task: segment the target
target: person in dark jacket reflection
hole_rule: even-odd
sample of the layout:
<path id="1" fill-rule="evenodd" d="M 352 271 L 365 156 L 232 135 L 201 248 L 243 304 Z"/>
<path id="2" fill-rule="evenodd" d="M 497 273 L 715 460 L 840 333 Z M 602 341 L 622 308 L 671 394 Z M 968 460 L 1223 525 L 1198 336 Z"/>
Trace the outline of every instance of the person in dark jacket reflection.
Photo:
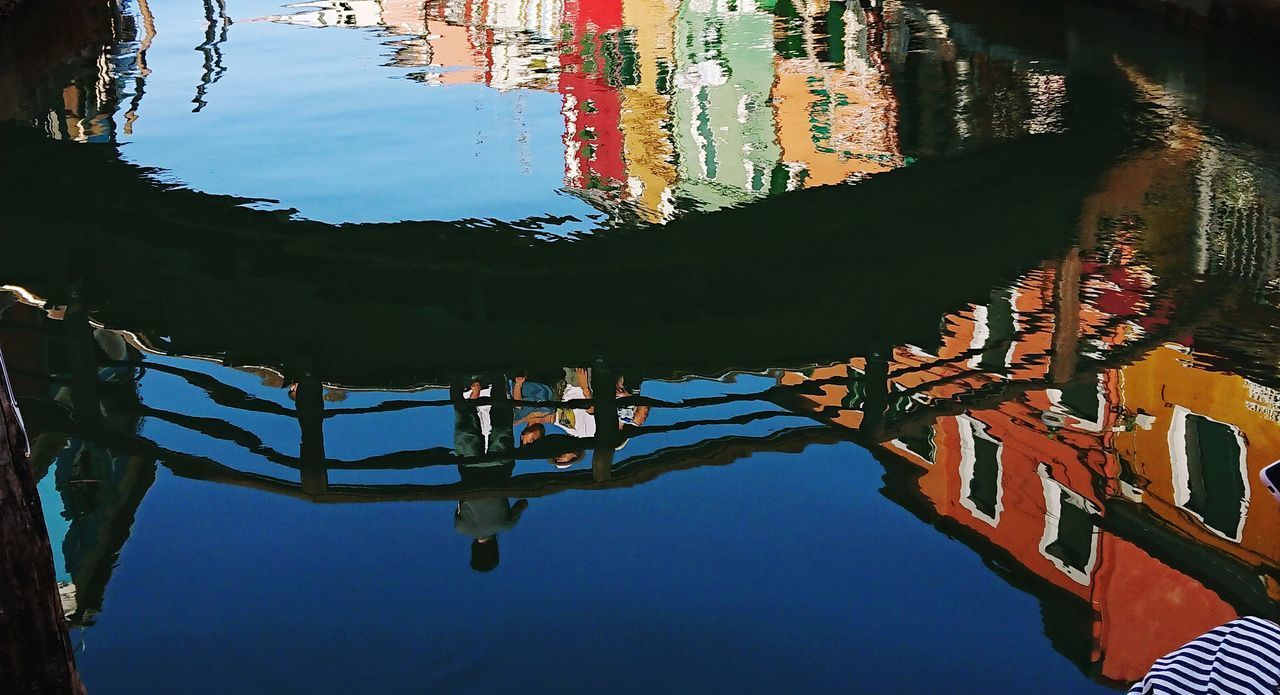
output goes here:
<path id="1" fill-rule="evenodd" d="M 456 383 L 449 389 L 455 412 L 454 444 L 456 454 L 465 460 L 458 465 L 461 482 L 468 489 L 498 486 L 510 479 L 514 469 L 514 449 L 513 412 L 506 390 L 507 379 L 501 377 L 487 380 L 487 385 L 478 378 Z M 455 529 L 471 538 L 471 568 L 478 572 L 491 572 L 499 563 L 498 534 L 513 529 L 529 503 L 523 498 L 512 504 L 508 497 L 488 496 L 461 500 L 455 510 Z M 467 402 L 486 397 L 491 398 L 492 404 L 478 405 Z"/>

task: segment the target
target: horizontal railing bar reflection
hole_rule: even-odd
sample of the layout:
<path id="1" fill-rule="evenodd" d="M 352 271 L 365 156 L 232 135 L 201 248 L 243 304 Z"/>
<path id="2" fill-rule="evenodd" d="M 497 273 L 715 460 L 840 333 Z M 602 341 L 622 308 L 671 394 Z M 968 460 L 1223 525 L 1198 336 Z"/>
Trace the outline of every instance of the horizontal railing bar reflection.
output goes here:
<path id="1" fill-rule="evenodd" d="M 537 497 L 567 490 L 611 489 L 629 487 L 646 482 L 668 472 L 714 465 L 727 465 L 747 456 L 771 452 L 796 453 L 813 444 L 832 444 L 849 439 L 841 432 L 822 425 L 789 429 L 763 437 L 735 435 L 701 441 L 692 445 L 667 448 L 651 454 L 634 457 L 614 466 L 608 480 L 599 480 L 590 469 L 526 473 L 513 476 L 505 486 L 479 486 L 460 482 L 440 484 L 328 484 L 324 492 L 304 492 L 301 483 L 231 468 L 206 457 L 182 455 L 170 458 L 159 458 L 176 476 L 236 485 L 321 503 L 435 501 L 501 496 Z"/>
<path id="2" fill-rule="evenodd" d="M 229 385 L 206 373 L 147 360 L 103 360 L 102 365 L 116 367 L 150 369 L 174 375 L 201 389 L 217 404 L 236 409 L 295 418 L 296 411 L 278 403 L 254 395 L 242 389 Z M 728 394 L 671 401 L 638 395 L 623 396 L 615 400 L 620 405 L 641 405 L 653 408 L 690 408 L 748 401 L 768 401 L 796 386 L 777 385 L 763 391 L 749 394 Z M 387 401 L 376 405 L 356 408 L 326 408 L 321 416 L 326 419 L 346 415 L 372 414 L 451 405 L 452 401 L 446 398 L 435 399 Z M 1015 341 L 1011 338 L 983 348 L 963 351 L 946 359 L 938 359 L 889 371 L 890 378 L 916 372 L 949 366 L 966 361 L 987 351 L 1009 347 Z M 917 386 L 895 392 L 896 396 L 913 396 L 937 387 L 976 376 L 990 376 L 981 370 L 966 370 Z M 505 399 L 511 405 L 534 407 L 590 407 L 595 403 L 593 399 L 558 401 Z M 806 388 L 843 381 L 843 377 L 825 380 L 808 380 L 799 387 Z M 1043 352 L 1025 356 L 1020 365 L 1031 364 L 1033 360 L 1050 359 L 1051 353 Z M 469 400 L 475 406 L 492 405 L 494 401 L 486 396 Z M 26 371 L 26 376 L 39 377 L 43 375 Z M 3 325 L 6 329 L 18 324 Z"/>
<path id="3" fill-rule="evenodd" d="M 288 416 L 304 426 L 315 428 L 327 415 L 371 413 L 418 407 L 479 407 L 483 405 L 586 408 L 601 401 L 614 406 L 631 404 L 676 410 L 744 402 L 769 402 L 782 410 L 739 414 L 732 417 L 603 430 L 604 437 L 575 438 L 559 435 L 505 452 L 460 457 L 449 446 L 397 452 L 346 462 L 314 455 L 289 456 L 267 446 L 257 434 L 219 418 L 171 412 L 124 398 L 110 400 L 118 412 L 131 412 L 235 444 L 273 464 L 301 471 L 305 479 L 308 470 L 408 470 L 428 467 L 549 458 L 562 454 L 595 449 L 607 472 L 591 471 L 593 476 L 603 479 L 631 464 L 631 458 L 614 465 L 611 451 L 622 440 L 707 426 L 739 425 L 786 416 L 800 416 L 824 423 L 841 411 L 866 411 L 862 402 L 824 406 L 812 401 L 801 403 L 795 399 L 821 392 L 825 386 L 867 378 L 845 361 L 827 366 L 846 366 L 843 374 L 791 384 L 777 384 L 757 392 L 724 394 L 673 401 L 638 395 L 616 396 L 611 389 L 598 398 L 563 401 L 515 401 L 509 398 L 398 400 L 364 408 L 326 410 L 323 406 L 296 410 L 227 384 L 206 373 L 146 360 L 109 360 L 100 355 L 83 360 L 92 341 L 83 331 L 78 339 L 70 329 L 59 340 L 80 348 L 79 369 L 73 361 L 71 378 L 23 370 L 24 376 L 59 385 L 70 385 L 74 403 L 76 390 L 83 388 L 107 395 L 117 388 L 128 388 L 126 381 L 102 380 L 101 366 L 143 370 L 151 369 L 176 375 L 208 394 L 212 401 L 234 409 Z M 872 446 L 943 416 L 993 407 L 1033 389 L 1062 385 L 1110 365 L 1128 362 L 1199 322 L 1204 308 L 1216 303 L 1202 299 L 1183 305 L 1179 322 L 1164 324 L 1128 343 L 1079 354 L 1068 375 L 1012 381 L 1007 373 L 968 369 L 908 389 L 896 390 L 885 380 L 906 370 L 890 370 L 885 354 L 868 358 L 877 364 L 871 379 L 881 383 L 879 398 L 858 429 L 842 430 L 841 438 Z M 78 408 L 60 407 L 45 410 L 48 429 L 100 440 L 107 436 L 116 448 L 129 441 L 159 457 L 174 457 L 220 465 L 204 457 L 173 451 L 138 434 L 109 433 L 99 417 L 77 418 Z M 953 396 L 919 400 L 930 388 L 977 376 L 990 379 Z M 941 360 L 933 360 L 907 369 L 953 365 L 993 349 L 989 345 Z M 909 406 L 886 421 L 886 405 L 904 399 L 919 406 Z M 1022 356 L 1019 366 L 1054 357 L 1051 350 Z M 313 395 L 320 384 L 314 376 L 305 377 Z M 574 474 L 574 470 L 545 473 L 554 476 Z M 669 446 L 656 453 L 681 449 Z"/>
<path id="4" fill-rule="evenodd" d="M 557 455 L 593 448 L 605 441 L 597 437 L 576 438 L 556 436 L 545 441 L 523 446 L 506 452 L 481 454 L 472 456 L 458 456 L 451 447 L 437 447 L 379 455 L 357 460 L 324 459 L 322 463 L 326 469 L 359 471 L 376 470 L 409 470 L 437 466 L 476 464 L 508 460 L 533 460 L 551 458 Z M 283 454 L 264 445 L 260 438 L 248 431 L 217 418 L 188 415 L 141 405 L 128 409 L 143 416 L 158 419 L 219 440 L 234 443 L 272 463 L 295 469 L 303 468 L 302 458 Z M 782 410 L 742 414 L 726 418 L 694 420 L 663 425 L 639 427 L 627 426 L 619 430 L 616 440 L 630 439 L 657 434 L 676 432 L 704 426 L 740 425 L 780 417 L 797 417 L 796 413 Z M 69 416 L 63 423 L 46 420 L 38 423 L 49 431 L 60 431 L 67 434 L 80 434 Z M 153 441 L 139 435 L 134 435 L 140 441 Z"/>
<path id="5" fill-rule="evenodd" d="M 782 405 L 784 410 L 741 415 L 728 418 L 699 420 L 638 428 L 629 426 L 618 431 L 617 440 L 685 430 L 700 426 L 739 425 L 770 418 L 801 415 L 818 419 L 849 408 L 837 406 L 795 412 L 784 405 L 787 399 L 819 392 L 824 385 L 847 383 L 852 374 L 809 380 L 793 385 L 777 385 L 756 393 L 697 398 L 676 402 L 640 396 L 617 397 L 616 404 L 631 403 L 676 409 L 685 409 L 745 401 L 764 401 Z M 396 452 L 352 461 L 328 459 L 316 463 L 333 470 L 409 470 L 434 466 L 460 465 L 508 460 L 535 460 L 596 447 L 600 442 L 594 437 L 578 438 L 556 437 L 551 440 L 509 452 L 461 457 L 448 447 Z M 255 434 L 219 418 L 189 415 L 138 404 L 118 403 L 118 407 L 185 428 L 219 440 L 234 443 L 272 463 L 294 469 L 301 469 L 304 464 L 301 458 L 279 452 L 269 447 Z M 1044 380 L 1020 381 L 999 380 L 978 386 L 963 395 L 921 406 L 931 410 L 941 407 L 947 412 L 963 412 L 982 402 L 1007 400 L 1014 393 L 1048 385 Z M 578 399 L 567 401 L 519 401 L 482 397 L 464 401 L 468 408 L 502 401 L 508 405 L 591 406 L 595 399 Z M 71 380 L 61 377 L 31 373 L 30 376 L 66 383 Z M 425 405 L 440 407 L 453 405 L 452 401 L 440 399 Z M 921 418 L 911 417 L 895 423 L 904 427 Z M 986 375 L 979 371 L 968 371 L 956 377 Z M 929 413 L 927 420 L 940 417 L 943 411 Z M 911 392 L 905 389 L 892 394 L 900 397 Z M 296 411 L 284 410 L 291 419 L 297 416 Z M 69 421 L 64 428 L 74 429 Z M 115 364 L 139 364 L 111 361 Z"/>

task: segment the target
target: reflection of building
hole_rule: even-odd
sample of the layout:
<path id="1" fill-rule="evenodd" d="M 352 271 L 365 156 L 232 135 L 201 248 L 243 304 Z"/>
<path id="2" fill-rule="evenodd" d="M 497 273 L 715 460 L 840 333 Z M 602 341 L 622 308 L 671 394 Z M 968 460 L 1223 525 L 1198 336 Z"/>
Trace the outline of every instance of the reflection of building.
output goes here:
<path id="1" fill-rule="evenodd" d="M 565 186 L 608 213 L 662 222 L 684 208 L 710 210 L 801 187 L 853 181 L 903 165 L 913 155 L 955 150 L 974 138 L 1014 136 L 1058 129 L 1065 100 L 1063 69 L 984 42 L 975 32 L 936 13 L 894 2 L 864 4 L 826 0 L 591 0 L 318 0 L 291 5 L 291 13 L 265 18 L 274 22 L 315 27 L 365 28 L 384 36 L 386 64 L 405 69 L 404 77 L 431 85 L 480 84 L 499 90 L 535 89 L 558 93 L 562 99 Z M 52 82 L 40 109 L 55 137 L 114 139 L 113 111 L 127 100 L 126 131 L 137 117 L 154 23 L 145 1 L 140 16 L 122 16 L 120 40 L 131 41 L 140 21 L 145 35 L 130 51 L 110 50 L 95 62 L 98 74 Z M 195 104 L 204 106 L 209 88 L 226 69 L 222 59 L 228 22 L 217 0 L 207 0 L 204 73 Z M 1235 226 L 1246 236 L 1270 238 L 1244 221 Z M 526 143 L 524 100 L 514 114 Z M 909 49 L 909 41 L 924 41 L 932 50 Z M 1206 176 L 1223 176 L 1221 167 L 1206 169 Z M 915 105 L 902 114 L 904 97 Z"/>
<path id="2" fill-rule="evenodd" d="M 785 403 L 835 425 L 857 430 L 881 443 L 892 468 L 906 466 L 899 498 L 923 517 L 939 520 L 1020 585 L 1030 585 L 1043 602 L 1047 633 L 1057 648 L 1096 677 L 1116 682 L 1138 679 L 1160 655 L 1243 611 L 1273 610 L 1280 606 L 1280 509 L 1257 481 L 1259 469 L 1280 457 L 1280 395 L 1253 380 L 1208 368 L 1196 350 L 1160 337 L 1170 324 L 1176 296 L 1159 284 L 1157 270 L 1178 279 L 1188 270 L 1215 271 L 1180 252 L 1205 237 L 1189 223 L 1205 191 L 1185 184 L 1198 155 L 1185 133 L 1117 165 L 1085 204 L 1081 237 L 1090 251 L 1075 250 L 991 293 L 987 301 L 944 317 L 938 346 L 887 348 L 882 356 L 782 376 L 781 383 L 809 389 Z M 1103 363 L 1098 373 L 1076 368 L 1086 358 Z M 1216 253 L 1247 255 L 1239 243 Z M 1213 200 L 1231 196 L 1229 187 L 1209 193 Z"/>
<path id="3" fill-rule="evenodd" d="M 401 67 L 428 69 L 415 74 L 415 78 L 433 84 L 449 84 L 481 81 L 485 66 L 482 55 L 476 51 L 466 28 L 442 22 L 429 22 L 422 0 L 320 0 L 291 6 L 297 8 L 307 8 L 294 13 L 269 17 L 268 21 L 314 27 L 381 28 L 395 38 L 391 64 Z"/>
<path id="4" fill-rule="evenodd" d="M 823 19 L 828 35 L 819 40 L 812 19 L 805 16 L 798 24 L 798 35 L 789 43 L 783 43 L 771 96 L 777 108 L 778 132 L 784 160 L 801 170 L 805 185 L 829 185 L 886 171 L 902 164 L 897 141 L 897 108 L 881 53 L 879 28 L 871 25 L 882 22 L 878 11 L 863 10 L 858 3 L 818 3 L 812 14 Z"/>
<path id="5" fill-rule="evenodd" d="M 19 56 L 0 56 L 16 64 L 0 66 L 0 119 L 7 120 L 22 117 L 54 139 L 81 142 L 112 142 L 117 135 L 116 111 L 132 96 L 123 77 L 144 67 L 144 60 L 127 49 L 136 45 L 139 18 L 114 5 L 72 8 L 50 3 L 45 10 L 56 13 L 44 18 L 55 30 L 34 41 L 39 49 Z M 0 41 L 10 40 L 14 32 L 30 30 L 15 20 L 0 37 Z M 147 3 L 141 3 L 145 21 Z M 129 111 L 125 116 L 126 126 L 131 116 Z M 41 19 L 33 15 L 28 21 Z"/>
<path id="6" fill-rule="evenodd" d="M 427 3 L 426 12 L 432 21 L 433 34 L 443 34 L 441 26 L 460 31 L 456 54 L 474 56 L 477 63 L 483 66 L 485 84 L 496 89 L 553 89 L 556 82 L 557 53 L 555 43 L 558 37 L 564 10 L 562 0 L 499 0 L 492 2 L 473 0 L 440 0 Z M 459 63 L 441 60 L 446 65 Z"/>
<path id="7" fill-rule="evenodd" d="M 806 10 L 805 22 L 796 24 L 776 5 L 638 0 L 602 4 L 553 0 L 445 0 L 419 5 L 412 0 L 361 0 L 356 3 L 321 2 L 298 6 L 313 9 L 271 19 L 304 25 L 382 28 L 395 38 L 394 65 L 427 68 L 411 76 L 431 84 L 481 81 L 496 89 L 554 89 L 563 96 L 565 185 L 608 210 L 629 199 L 639 215 L 654 222 L 670 218 L 681 205 L 713 209 L 801 186 L 836 183 L 886 170 L 901 163 L 893 133 L 896 106 L 884 70 L 881 13 L 839 3 Z M 776 33 L 794 33 L 784 44 L 799 51 L 789 58 L 776 56 Z"/>
<path id="8" fill-rule="evenodd" d="M 1135 429 L 1116 436 L 1116 449 L 1135 485 L 1143 489 L 1142 504 L 1165 523 L 1205 547 L 1213 548 L 1248 567 L 1275 566 L 1280 560 L 1280 509 L 1258 479 L 1260 469 L 1280 458 L 1280 418 L 1275 391 L 1238 376 L 1205 370 L 1196 364 L 1194 351 L 1168 344 L 1152 352 L 1147 358 L 1120 371 L 1124 383 L 1119 397 L 1126 410 L 1145 413 L 1155 419 L 1151 429 Z M 1280 577 L 1264 576 L 1268 593 L 1280 600 Z"/>
<path id="9" fill-rule="evenodd" d="M 1275 201 L 1280 200 L 1280 183 L 1267 178 L 1267 172 L 1251 165 L 1237 155 L 1210 142 L 1201 144 L 1195 175 L 1197 187 L 1197 270 L 1203 273 L 1238 278 L 1249 282 L 1259 298 L 1274 297 L 1280 284 L 1280 209 Z"/>
<path id="10" fill-rule="evenodd" d="M 629 197 L 637 202 L 638 213 L 649 222 L 668 221 L 674 214 L 674 185 L 677 178 L 674 149 L 669 132 L 671 127 L 671 97 L 675 67 L 673 30 L 678 5 L 677 0 L 625 0 L 623 22 L 634 29 L 635 50 L 637 58 L 635 83 L 623 91 L 622 124 L 628 181 L 627 190 Z"/>
<path id="11" fill-rule="evenodd" d="M 1074 384 L 1070 388 L 1035 391 L 991 409 L 937 420 L 923 438 L 898 440 L 889 445 L 924 469 L 918 487 L 937 512 L 1009 554 L 1019 566 L 1058 591 L 1077 598 L 1073 611 L 1092 624 L 1088 632 L 1060 636 L 1064 650 L 1108 680 L 1125 681 L 1140 677 L 1152 661 L 1170 649 L 1235 615 L 1235 609 L 1199 581 L 1162 563 L 1125 536 L 1104 529 L 1109 499 L 1134 495 L 1133 488 L 1120 480 L 1125 455 L 1116 456 L 1115 440 L 1129 436 L 1146 436 L 1147 418 L 1125 420 L 1122 387 L 1135 381 L 1129 369 L 1105 371 L 1097 380 Z M 1147 455 L 1159 459 L 1159 450 Z M 1150 383 L 1155 389 L 1168 384 Z"/>
<path id="12" fill-rule="evenodd" d="M 591 192 L 594 197 L 610 200 L 622 197 L 626 179 L 621 122 L 621 87 L 634 82 L 636 58 L 630 31 L 622 30 L 622 0 L 570 0 L 566 2 L 560 53 L 559 91 L 562 95 L 562 112 L 564 117 L 565 181 L 568 188 Z"/>
<path id="13" fill-rule="evenodd" d="M 1223 147 L 1213 137 L 1206 137 L 1197 121 L 1188 117 L 1184 96 L 1150 79 L 1136 68 L 1121 64 L 1122 68 L 1143 98 L 1159 106 L 1173 116 L 1162 137 L 1174 146 L 1154 148 L 1137 165 L 1167 178 L 1166 187 L 1177 191 L 1166 211 L 1162 210 L 1165 225 L 1186 223 L 1188 218 L 1194 220 L 1195 232 L 1188 265 L 1195 273 L 1243 280 L 1252 292 L 1251 300 L 1275 304 L 1280 284 L 1280 190 L 1280 183 L 1271 171 L 1246 161 L 1239 153 Z"/>
<path id="14" fill-rule="evenodd" d="M 1064 653 L 1097 676 L 1114 681 L 1137 680 L 1160 655 L 1237 614 L 1238 608 L 1280 602 L 1280 539 L 1274 534 L 1280 511 L 1255 479 L 1261 467 L 1280 457 L 1280 431 L 1274 404 L 1263 403 L 1271 393 L 1240 377 L 1198 369 L 1186 349 L 1166 345 L 1135 364 L 1053 387 L 1025 391 L 994 406 L 912 423 L 913 403 L 894 394 L 948 393 L 951 398 L 988 389 L 995 379 L 960 369 L 920 372 L 925 363 L 917 351 L 896 349 L 889 365 L 887 412 L 908 425 L 887 429 L 885 449 L 915 468 L 908 503 L 963 529 L 959 535 L 984 554 L 1032 579 L 1045 603 L 1050 636 Z M 826 422 L 852 428 L 866 427 L 875 389 L 864 360 L 849 365 L 784 376 L 782 383 L 822 385 L 802 400 Z M 1210 558 L 1189 567 L 1172 567 L 1152 552 L 1181 544 L 1196 548 Z M 972 318 L 949 323 L 970 323 L 968 335 L 981 334 Z M 1016 343 L 998 351 L 997 359 L 1019 351 Z M 924 373 L 932 374 L 936 387 L 920 382 Z M 1252 588 L 1238 577 L 1263 579 Z M 1227 587 L 1230 603 L 1215 592 Z M 979 362 L 988 353 L 970 351 Z"/>
<path id="15" fill-rule="evenodd" d="M 909 51 L 904 44 L 887 54 L 894 88 L 903 97 L 922 106 L 900 114 L 899 133 L 903 151 L 916 156 L 938 154 L 962 148 L 975 141 L 1005 140 L 1036 133 L 1055 132 L 1062 128 L 1067 96 L 1065 66 L 1005 47 L 987 43 L 974 28 L 949 22 L 941 13 L 916 6 L 900 7 L 903 41 L 908 33 L 921 47 Z"/>
<path id="16" fill-rule="evenodd" d="M 383 21 L 382 14 L 382 3 L 377 0 L 322 0 L 318 2 L 311 2 L 291 5 L 292 8 L 308 8 L 299 12 L 269 17 L 269 21 L 313 27 L 343 27 L 366 28 L 381 25 Z M 399 29 L 406 29 L 410 32 L 422 33 L 423 26 L 419 22 L 419 26 L 395 27 Z"/>
<path id="17" fill-rule="evenodd" d="M 773 110 L 767 99 L 774 76 L 772 43 L 773 17 L 750 2 L 684 0 L 676 19 L 673 127 L 672 140 L 677 153 L 678 196 L 702 208 L 716 209 L 769 193 L 778 167 L 780 152 L 776 140 Z"/>
<path id="18" fill-rule="evenodd" d="M 772 0 L 575 0 L 317 0 L 291 6 L 295 12 L 266 18 L 273 22 L 319 27 L 365 28 L 383 36 L 388 65 L 408 69 L 403 76 L 431 85 L 480 84 L 499 90 L 540 90 L 561 95 L 564 186 L 610 214 L 663 222 L 684 209 L 711 210 L 798 188 L 854 181 L 903 165 L 912 156 L 957 149 L 976 137 L 1009 137 L 1059 128 L 1065 84 L 1061 69 L 986 43 L 968 28 L 950 24 L 944 16 L 894 2 L 869 8 L 855 2 Z M 148 33 L 135 55 L 119 55 L 119 64 L 103 73 L 105 113 L 90 130 L 97 136 L 112 138 L 110 95 L 122 76 L 134 76 L 141 91 Z M 221 74 L 225 22 L 209 19 L 218 36 L 206 45 L 206 81 L 197 97 Z M 82 88 L 55 112 L 89 114 Z M 85 137 L 82 117 L 57 127 L 72 137 Z M 514 117 L 526 143 L 525 102 L 518 98 Z M 909 40 L 930 43 L 932 52 L 909 48 Z M 136 104 L 131 104 L 125 120 L 137 118 Z M 902 114 L 904 94 L 915 106 Z"/>

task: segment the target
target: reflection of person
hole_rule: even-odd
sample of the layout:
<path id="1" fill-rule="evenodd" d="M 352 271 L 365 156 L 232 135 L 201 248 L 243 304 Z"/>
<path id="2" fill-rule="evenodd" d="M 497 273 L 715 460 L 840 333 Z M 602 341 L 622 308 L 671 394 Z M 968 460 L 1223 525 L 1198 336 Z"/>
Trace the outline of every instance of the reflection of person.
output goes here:
<path id="1" fill-rule="evenodd" d="M 555 455 L 547 460 L 559 469 L 566 469 L 571 467 L 585 456 L 585 452 L 581 450 L 572 450 Z M 546 435 L 546 427 L 541 423 L 527 426 L 521 435 L 521 445 L 525 446 L 540 440 Z"/>
<path id="2" fill-rule="evenodd" d="M 512 530 L 529 504 L 522 498 L 512 505 L 507 497 L 486 497 L 476 499 L 459 501 L 455 513 L 455 528 L 458 532 L 471 537 L 471 568 L 479 572 L 487 572 L 495 569 L 499 562 L 498 534 Z"/>
<path id="3" fill-rule="evenodd" d="M 559 432 L 574 438 L 596 437 L 597 429 L 594 405 L 585 407 L 580 404 L 568 404 L 573 401 L 593 399 L 589 370 L 582 368 L 565 368 L 560 400 L 567 404 L 558 408 L 551 418 L 530 418 L 525 421 L 530 423 L 521 434 L 521 445 L 527 445 L 539 440 L 548 434 L 546 424 L 554 425 Z M 647 419 L 650 406 L 627 404 L 617 408 L 619 428 L 642 426 Z M 570 467 L 585 457 L 584 450 L 570 450 L 548 460 L 561 470 Z M 635 395 L 634 391 L 628 388 L 624 377 L 619 377 L 615 385 L 615 395 L 620 398 Z"/>
<path id="4" fill-rule="evenodd" d="M 555 423 L 571 436 L 580 437 L 594 436 L 596 429 L 594 405 L 586 408 L 576 407 L 562 408 L 557 411 Z M 566 375 L 563 401 L 593 398 L 590 383 L 590 370 L 580 368 L 574 369 L 565 368 Z M 650 410 L 649 406 L 629 404 L 619 406 L 617 410 L 619 426 L 642 426 L 647 419 Z M 626 377 L 620 375 L 615 384 L 615 397 L 623 398 L 637 394 L 639 392 L 628 387 Z"/>
<path id="5" fill-rule="evenodd" d="M 633 426 L 638 427 L 643 426 L 650 412 L 650 406 L 629 404 L 619 406 L 618 411 L 619 427 Z M 629 388 L 627 384 L 628 378 L 620 375 L 617 381 L 615 394 L 619 399 L 639 394 L 639 389 Z"/>
<path id="6" fill-rule="evenodd" d="M 555 416 L 555 424 L 571 436 L 578 438 L 593 437 L 596 432 L 596 422 L 594 416 L 594 407 L 569 406 L 557 409 Z M 588 370 L 583 368 L 565 368 L 565 385 L 561 401 L 569 401 L 591 399 L 592 395 Z"/>
<path id="7" fill-rule="evenodd" d="M 525 419 L 530 423 L 521 434 L 521 445 L 527 445 L 543 438 L 547 433 L 546 425 L 551 424 L 563 433 L 575 438 L 593 437 L 596 430 L 594 415 L 594 407 L 583 408 L 570 406 L 557 408 L 553 413 L 548 411 L 541 415 Z M 565 368 L 560 397 L 561 402 L 592 398 L 587 369 Z M 548 460 L 559 469 L 566 469 L 571 467 L 585 456 L 585 452 L 581 450 L 572 450 L 558 454 Z"/>
<path id="8" fill-rule="evenodd" d="M 505 379 L 492 380 L 499 386 L 496 395 L 492 386 L 482 386 L 479 379 L 473 379 L 465 390 L 460 383 L 450 389 L 455 411 L 454 452 L 464 460 L 458 466 L 461 483 L 467 488 L 480 488 L 499 485 L 510 479 L 514 469 L 514 458 L 506 455 L 514 451 L 513 410 L 506 398 Z M 507 497 L 491 496 L 460 501 L 455 511 L 455 529 L 471 538 L 471 567 L 478 572 L 489 572 L 499 563 L 498 534 L 513 529 L 528 504 L 526 500 L 520 499 L 513 505 Z M 465 401 L 494 395 L 495 404 L 478 406 L 470 405 Z"/>
<path id="9" fill-rule="evenodd" d="M 531 379 L 522 374 L 514 378 L 512 384 L 512 400 L 520 401 L 548 402 L 554 400 L 552 387 L 537 378 Z M 516 405 L 514 412 L 516 426 L 550 422 L 554 416 L 553 407 L 544 405 Z"/>
<path id="10" fill-rule="evenodd" d="M 525 446 L 540 440 L 548 434 L 547 425 L 554 425 L 558 431 L 576 438 L 591 437 L 595 434 L 594 408 L 543 408 L 528 406 L 518 424 L 527 424 L 520 437 L 521 446 Z M 518 377 L 515 381 L 513 396 L 518 400 L 541 400 L 529 394 L 541 392 L 539 387 L 546 389 L 546 400 L 577 400 L 591 397 L 586 369 L 564 368 L 564 380 L 557 385 L 561 395 L 556 399 L 551 388 Z M 563 452 L 547 460 L 561 470 L 569 468 L 585 456 L 584 450 Z"/>

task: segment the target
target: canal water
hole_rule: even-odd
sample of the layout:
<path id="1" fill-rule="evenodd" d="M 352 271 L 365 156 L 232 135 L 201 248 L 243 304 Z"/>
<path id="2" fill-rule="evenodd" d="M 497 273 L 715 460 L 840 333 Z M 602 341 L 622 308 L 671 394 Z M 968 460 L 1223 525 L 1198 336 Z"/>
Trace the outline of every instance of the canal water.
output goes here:
<path id="1" fill-rule="evenodd" d="M 1140 679 L 1156 658 L 1235 616 L 1280 614 L 1280 506 L 1257 477 L 1280 453 L 1280 89 L 1255 50 L 1091 3 L 917 0 L 333 0 L 283 5 L 274 0 L 52 0 L 0 26 L 1 345 L 23 415 L 78 667 L 91 693 L 616 691 L 1108 692 Z"/>

